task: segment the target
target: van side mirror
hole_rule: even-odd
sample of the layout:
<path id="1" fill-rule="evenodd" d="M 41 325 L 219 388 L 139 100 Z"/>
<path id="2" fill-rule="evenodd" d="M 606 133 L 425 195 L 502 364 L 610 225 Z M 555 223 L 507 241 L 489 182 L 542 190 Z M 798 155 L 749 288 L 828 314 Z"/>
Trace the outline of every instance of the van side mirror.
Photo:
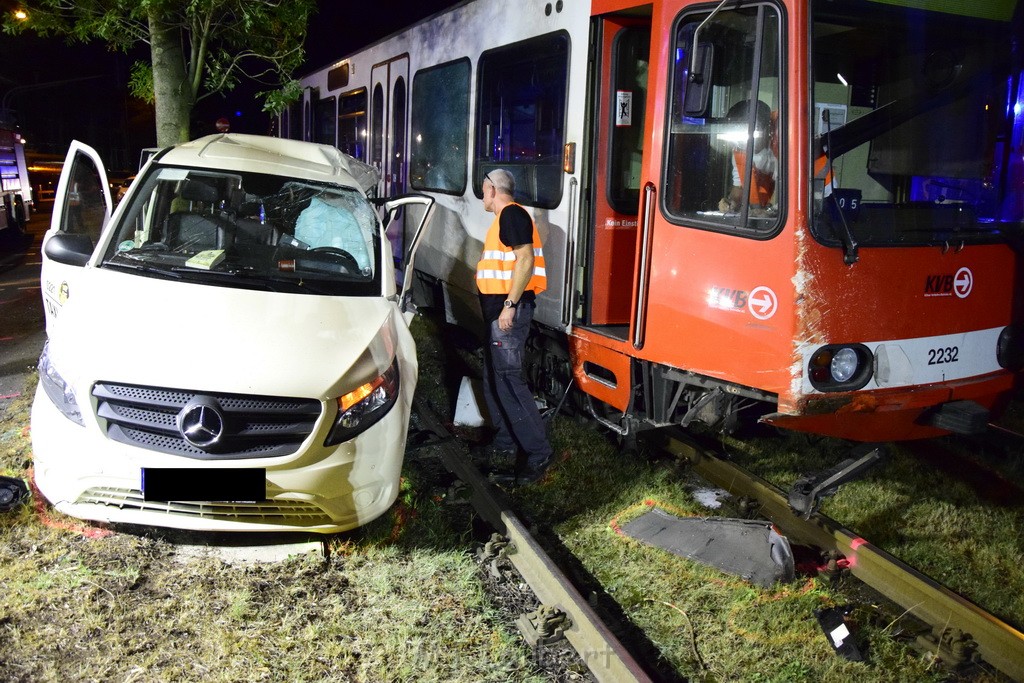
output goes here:
<path id="1" fill-rule="evenodd" d="M 713 81 L 714 46 L 710 43 L 699 43 L 696 48 L 692 64 L 687 80 L 684 98 L 684 111 L 687 116 L 699 117 L 704 115 L 707 109 Z"/>
<path id="2" fill-rule="evenodd" d="M 83 266 L 87 263 L 93 252 L 94 246 L 90 237 L 82 234 L 56 233 L 46 240 L 43 251 L 48 258 L 59 263 L 75 266 Z"/>

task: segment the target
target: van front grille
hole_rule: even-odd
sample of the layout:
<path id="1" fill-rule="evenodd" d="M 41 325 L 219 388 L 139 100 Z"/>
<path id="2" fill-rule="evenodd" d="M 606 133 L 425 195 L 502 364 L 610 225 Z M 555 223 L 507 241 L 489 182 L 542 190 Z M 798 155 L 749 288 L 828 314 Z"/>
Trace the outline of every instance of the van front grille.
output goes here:
<path id="1" fill-rule="evenodd" d="M 98 404 L 98 416 L 104 421 L 108 438 L 144 449 L 204 460 L 280 457 L 294 453 L 311 433 L 323 409 L 319 400 L 200 392 L 100 382 L 94 385 L 92 393 Z"/>
<path id="2" fill-rule="evenodd" d="M 264 523 L 270 525 L 287 525 L 313 528 L 335 523 L 325 511 L 314 503 L 296 500 L 272 500 L 250 503 L 206 502 L 166 502 L 146 501 L 140 490 L 105 487 L 93 487 L 82 493 L 75 504 L 101 505 L 122 509 L 164 514 L 170 516 L 201 518 L 219 521 L 246 523 Z"/>

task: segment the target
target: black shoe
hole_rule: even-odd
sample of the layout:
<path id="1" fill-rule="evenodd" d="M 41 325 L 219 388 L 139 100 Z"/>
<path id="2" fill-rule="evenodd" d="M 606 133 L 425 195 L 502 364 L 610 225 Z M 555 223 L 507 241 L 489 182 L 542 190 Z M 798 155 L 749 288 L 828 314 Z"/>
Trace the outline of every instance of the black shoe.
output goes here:
<path id="1" fill-rule="evenodd" d="M 552 456 L 548 456 L 544 461 L 535 466 L 528 466 L 522 471 L 518 473 L 515 479 L 516 485 L 521 486 L 529 485 L 539 482 L 545 475 L 553 459 Z"/>
<path id="2" fill-rule="evenodd" d="M 479 446 L 470 448 L 470 456 L 473 463 L 481 472 L 506 472 L 511 473 L 515 470 L 517 455 L 516 450 L 503 450 L 491 445 Z"/>

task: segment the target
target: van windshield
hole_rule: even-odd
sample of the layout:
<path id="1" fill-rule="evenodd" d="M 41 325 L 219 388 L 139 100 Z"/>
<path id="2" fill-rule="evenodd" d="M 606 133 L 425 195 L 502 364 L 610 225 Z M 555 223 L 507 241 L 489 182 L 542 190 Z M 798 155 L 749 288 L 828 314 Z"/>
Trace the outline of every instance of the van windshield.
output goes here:
<path id="1" fill-rule="evenodd" d="M 920 3 L 907 0 L 814 0 L 812 93 L 814 233 L 823 243 L 834 244 L 851 237 L 860 245 L 959 245 L 997 241 L 1020 234 L 1024 219 L 1024 161 L 1019 152 L 1024 129 L 1024 71 L 1019 43 L 1023 14 L 1013 1 L 981 0 L 970 3 Z"/>
<path id="2" fill-rule="evenodd" d="M 134 192 L 110 242 L 101 265 L 142 275 L 242 288 L 322 294 L 366 296 L 380 295 L 380 237 L 377 214 L 365 196 L 356 189 L 267 174 L 162 166 L 155 166 Z"/>

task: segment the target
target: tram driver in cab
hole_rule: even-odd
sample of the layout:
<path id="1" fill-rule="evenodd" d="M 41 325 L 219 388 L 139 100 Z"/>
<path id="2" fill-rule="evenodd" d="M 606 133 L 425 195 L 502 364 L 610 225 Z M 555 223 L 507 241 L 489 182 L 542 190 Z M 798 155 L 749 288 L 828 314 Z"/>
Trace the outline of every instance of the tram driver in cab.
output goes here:
<path id="1" fill-rule="evenodd" d="M 771 147 L 771 110 L 765 102 L 757 101 L 755 109 L 755 121 L 752 163 L 749 196 L 751 212 L 768 211 L 772 203 L 777 178 L 778 160 Z M 729 139 L 732 144 L 730 184 L 725 195 L 719 202 L 719 210 L 724 213 L 735 213 L 741 210 L 744 193 L 743 188 L 746 172 L 747 129 L 749 118 L 749 100 L 743 100 L 733 105 L 728 112 L 727 122 L 743 132 L 730 135 Z"/>

